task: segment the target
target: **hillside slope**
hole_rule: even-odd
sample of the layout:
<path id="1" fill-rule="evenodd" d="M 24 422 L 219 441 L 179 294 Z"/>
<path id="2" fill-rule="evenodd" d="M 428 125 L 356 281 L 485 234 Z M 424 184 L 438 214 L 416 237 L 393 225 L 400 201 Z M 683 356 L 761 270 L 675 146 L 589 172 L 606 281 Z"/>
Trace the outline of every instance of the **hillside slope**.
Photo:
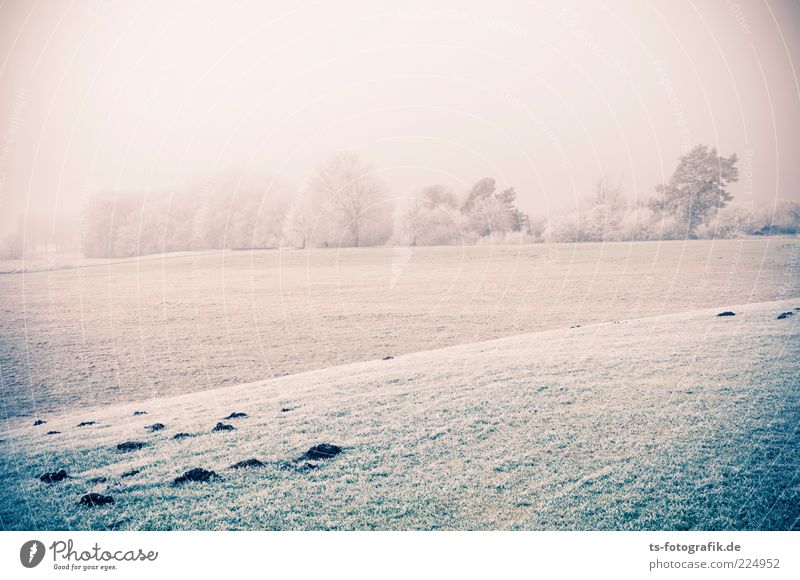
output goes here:
<path id="1" fill-rule="evenodd" d="M 754 304 L 537 333 L 310 372 L 262 382 L 58 416 L 41 417 L 48 423 L 34 427 L 27 418 L 8 421 L 0 440 L 0 524 L 5 529 L 795 529 L 799 528 L 800 403 L 800 313 L 778 321 L 778 314 L 800 307 L 800 300 Z M 341 446 L 344 452 L 327 460 L 309 461 L 300 456 L 313 445 L 324 442 Z M 172 486 L 172 479 L 197 466 L 220 474 L 208 482 Z M 75 505 L 89 490 L 113 496 L 115 504 L 91 509 Z M 36 475 L 64 468 L 72 477 L 50 485 L 39 481 Z M 114 446 L 127 440 L 146 443 L 140 451 L 118 452 Z M 227 466 L 254 457 L 265 466 L 233 470 Z M 235 426 L 234 431 L 210 432 L 218 421 Z M 150 434 L 144 426 L 162 422 L 166 428 Z M 248 417 L 223 420 L 232 412 L 245 412 Z M 735 317 L 716 317 L 723 309 L 736 311 Z M 175 441 L 178 431 L 193 436 Z"/>

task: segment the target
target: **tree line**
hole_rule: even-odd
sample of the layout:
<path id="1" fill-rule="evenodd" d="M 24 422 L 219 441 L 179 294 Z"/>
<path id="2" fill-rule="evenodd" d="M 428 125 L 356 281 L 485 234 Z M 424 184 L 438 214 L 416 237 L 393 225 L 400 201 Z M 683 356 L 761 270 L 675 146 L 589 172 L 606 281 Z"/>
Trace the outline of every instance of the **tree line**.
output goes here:
<path id="1" fill-rule="evenodd" d="M 574 211 L 534 218 L 519 208 L 514 187 L 499 188 L 495 179 L 487 176 L 461 192 L 436 183 L 401 199 L 393 198 L 381 177 L 354 152 L 335 153 L 317 168 L 304 191 L 297 193 L 274 181 L 244 178 L 234 173 L 222 175 L 186 192 L 165 197 L 130 194 L 92 195 L 85 204 L 81 227 L 81 250 L 86 257 L 126 257 L 188 250 L 298 247 L 354 247 L 392 245 L 447 245 L 458 244 L 617 241 L 739 237 L 747 235 L 796 234 L 800 229 L 800 203 L 786 201 L 776 210 L 762 213 L 731 204 L 730 184 L 738 181 L 737 156 L 721 157 L 715 149 L 700 145 L 682 155 L 670 180 L 658 187 L 649 201 L 631 200 L 619 185 L 602 178 Z"/>

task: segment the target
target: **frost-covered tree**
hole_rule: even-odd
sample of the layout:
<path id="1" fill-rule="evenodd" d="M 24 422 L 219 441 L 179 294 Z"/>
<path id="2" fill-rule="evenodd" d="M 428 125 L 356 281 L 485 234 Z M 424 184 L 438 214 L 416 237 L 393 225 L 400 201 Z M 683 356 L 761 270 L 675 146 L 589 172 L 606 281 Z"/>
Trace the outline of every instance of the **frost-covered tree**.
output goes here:
<path id="1" fill-rule="evenodd" d="M 729 184 L 738 181 L 737 157 L 735 153 L 726 158 L 718 155 L 715 148 L 710 149 L 704 145 L 698 145 L 680 157 L 678 166 L 668 182 L 657 187 L 656 191 L 658 195 L 651 203 L 651 207 L 657 211 L 673 215 L 684 226 L 687 237 L 695 237 L 698 227 L 709 222 L 711 217 L 733 197 L 726 189 Z"/>
<path id="2" fill-rule="evenodd" d="M 312 244 L 316 218 L 315 212 L 313 206 L 308 198 L 301 193 L 298 193 L 288 207 L 285 219 L 283 232 L 285 241 L 291 245 L 303 249 Z"/>
<path id="3" fill-rule="evenodd" d="M 510 231 L 520 232 L 518 231 L 528 230 L 529 219 L 527 215 L 516 207 L 516 201 L 517 194 L 512 186 L 495 195 L 504 208 L 507 215 L 507 219 Z"/>
<path id="4" fill-rule="evenodd" d="M 583 206 L 580 216 L 580 241 L 614 241 L 622 239 L 621 223 L 625 218 L 628 207 L 628 201 L 625 197 L 619 184 L 613 185 L 605 178 L 600 178 L 595 184 L 595 189 L 593 195 L 589 196 Z"/>
<path id="5" fill-rule="evenodd" d="M 440 208 L 457 209 L 459 204 L 456 196 L 451 190 L 444 186 L 436 184 L 425 188 L 422 193 L 423 200 L 429 208 Z"/>
<path id="6" fill-rule="evenodd" d="M 398 242 L 404 245 L 445 245 L 461 243 L 465 225 L 463 215 L 459 209 L 458 199 L 450 190 L 440 185 L 434 185 L 425 188 L 418 197 L 411 199 L 401 211 L 399 223 Z"/>
<path id="7" fill-rule="evenodd" d="M 482 178 L 471 187 L 461 208 L 462 213 L 466 216 L 469 225 L 469 229 L 480 237 L 503 235 L 509 232 L 527 231 L 529 226 L 529 218 L 515 206 L 516 194 L 513 186 L 498 192 L 494 178 Z"/>
<path id="8" fill-rule="evenodd" d="M 90 197 L 85 204 L 83 212 L 82 235 L 81 243 L 83 254 L 87 257 L 110 257 L 112 253 L 112 238 L 113 234 L 112 227 L 114 215 L 114 198 L 109 195 L 96 194 Z"/>
<path id="9" fill-rule="evenodd" d="M 227 172 L 205 182 L 202 187 L 164 194 L 156 193 L 96 194 L 90 197 L 84 208 L 82 235 L 83 252 L 88 257 L 127 257 L 170 252 L 205 249 L 273 248 L 281 244 L 288 205 L 282 188 L 272 179 L 257 175 L 243 175 L 239 172 Z"/>
<path id="10" fill-rule="evenodd" d="M 653 210 L 626 197 L 620 183 L 612 184 L 606 178 L 602 177 L 595 182 L 594 190 L 581 201 L 574 210 L 552 216 L 542 234 L 542 240 L 549 242 L 600 242 L 654 239 L 662 239 L 664 230 L 669 224 L 665 222 L 656 227 L 653 216 Z M 666 230 L 667 235 L 672 236 L 671 230 Z"/>
<path id="11" fill-rule="evenodd" d="M 259 173 L 245 173 L 241 171 L 227 171 L 209 180 L 198 188 L 189 205 L 194 211 L 192 220 L 185 219 L 192 222 L 191 234 L 192 247 L 214 249 L 274 248 L 279 246 L 284 234 L 284 224 L 288 207 L 283 186 L 267 175 Z M 171 209 L 171 215 L 180 216 L 182 205 Z"/>
<path id="12" fill-rule="evenodd" d="M 755 230 L 756 218 L 755 212 L 750 208 L 738 205 L 733 204 L 721 209 L 711 218 L 709 222 L 698 227 L 696 233 L 699 238 L 708 239 L 726 239 L 740 238 L 748 235 Z"/>
<path id="13" fill-rule="evenodd" d="M 495 179 L 487 177 L 480 180 L 471 187 L 462 206 L 462 212 L 468 213 L 488 202 L 493 198 L 496 191 L 496 183 Z"/>
<path id="14" fill-rule="evenodd" d="M 358 247 L 362 245 L 380 245 L 388 240 L 392 232 L 391 208 L 387 201 L 388 196 L 386 187 L 367 164 L 361 161 L 354 152 L 342 152 L 333 155 L 319 167 L 311 183 L 311 196 L 325 211 L 320 218 L 324 223 L 320 224 L 322 231 L 330 224 L 337 233 L 337 239 L 325 240 L 328 243 L 351 245 Z"/>

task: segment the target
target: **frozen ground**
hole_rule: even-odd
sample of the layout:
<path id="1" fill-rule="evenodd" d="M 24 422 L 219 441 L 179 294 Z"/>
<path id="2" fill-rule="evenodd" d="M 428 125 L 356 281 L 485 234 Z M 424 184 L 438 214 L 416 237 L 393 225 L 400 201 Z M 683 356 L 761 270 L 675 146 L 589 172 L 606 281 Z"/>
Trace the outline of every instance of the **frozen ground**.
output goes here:
<path id="1" fill-rule="evenodd" d="M 0 418 L 57 416 L 83 405 L 90 417 L 95 408 L 131 400 L 206 390 L 350 363 L 546 330 L 734 304 L 800 297 L 800 241 L 772 238 L 753 240 L 440 248 L 235 252 L 130 261 L 82 268 L 0 276 Z"/>
<path id="2" fill-rule="evenodd" d="M 201 253 L 187 252 L 176 252 L 131 258 L 85 258 L 81 254 L 72 252 L 41 252 L 30 255 L 22 259 L 10 259 L 0 258 L 0 274 L 38 273 L 38 272 L 101 266 L 107 266 L 135 262 L 159 260 L 167 260 L 195 255 L 220 254 L 225 250 L 209 250 Z"/>
<path id="3" fill-rule="evenodd" d="M 343 366 L 205 392 L 46 416 L 47 424 L 34 427 L 27 417 L 8 420 L 0 445 L 0 524 L 9 529 L 800 529 L 800 367 L 800 299 L 742 305 L 718 304 L 719 308 L 552 330 Z M 324 442 L 340 445 L 345 451 L 307 471 L 286 467 L 312 445 Z M 221 476 L 209 482 L 172 486 L 171 480 L 195 466 L 213 470 Z M 90 490 L 114 497 L 115 504 L 91 509 L 75 505 Z M 41 483 L 36 475 L 64 467 L 71 477 L 56 484 Z M 210 428 L 234 410 L 249 417 L 227 420 L 237 430 L 211 434 Z M 264 462 L 263 468 L 232 470 L 229 465 L 252 457 Z M 114 446 L 132 440 L 147 443 L 140 451 L 121 453 Z M 157 421 L 166 429 L 149 434 L 144 427 Z M 575 311 L 602 317 L 601 306 L 590 311 L 575 306 Z M 180 431 L 194 436 L 177 441 L 171 438 Z M 733 310 L 737 316 L 716 317 L 721 310 Z M 89 483 L 98 476 L 109 479 L 104 484 Z M 798 314 L 777 320 L 787 310 Z"/>

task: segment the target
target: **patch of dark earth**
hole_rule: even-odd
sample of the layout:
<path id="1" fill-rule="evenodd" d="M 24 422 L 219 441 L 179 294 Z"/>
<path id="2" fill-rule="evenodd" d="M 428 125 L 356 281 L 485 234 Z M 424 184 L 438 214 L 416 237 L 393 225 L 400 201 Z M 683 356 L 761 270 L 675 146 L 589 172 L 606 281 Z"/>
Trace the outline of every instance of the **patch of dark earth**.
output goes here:
<path id="1" fill-rule="evenodd" d="M 117 450 L 121 452 L 129 452 L 139 450 L 146 446 L 145 442 L 133 441 L 128 441 L 118 444 L 116 447 Z"/>
<path id="2" fill-rule="evenodd" d="M 62 481 L 68 477 L 66 470 L 62 469 L 54 472 L 47 472 L 41 475 L 39 478 L 42 482 L 49 483 L 54 483 Z"/>
<path id="3" fill-rule="evenodd" d="M 88 507 L 96 507 L 115 503 L 113 497 L 92 492 L 82 496 L 77 505 Z"/>
<path id="4" fill-rule="evenodd" d="M 220 477 L 214 471 L 206 470 L 202 468 L 193 468 L 182 475 L 174 479 L 173 485 L 179 485 L 191 482 L 208 482 L 213 478 Z"/>
<path id="5" fill-rule="evenodd" d="M 223 419 L 227 420 L 239 418 L 245 418 L 249 416 L 246 413 L 242 412 L 233 412 Z"/>
<path id="6" fill-rule="evenodd" d="M 244 460 L 236 463 L 230 466 L 230 469 L 259 468 L 264 467 L 267 465 L 254 457 L 250 459 Z"/>
<path id="7" fill-rule="evenodd" d="M 300 457 L 300 459 L 313 460 L 323 460 L 332 458 L 341 453 L 342 453 L 343 449 L 336 445 L 325 443 L 324 443 L 313 446 Z"/>

